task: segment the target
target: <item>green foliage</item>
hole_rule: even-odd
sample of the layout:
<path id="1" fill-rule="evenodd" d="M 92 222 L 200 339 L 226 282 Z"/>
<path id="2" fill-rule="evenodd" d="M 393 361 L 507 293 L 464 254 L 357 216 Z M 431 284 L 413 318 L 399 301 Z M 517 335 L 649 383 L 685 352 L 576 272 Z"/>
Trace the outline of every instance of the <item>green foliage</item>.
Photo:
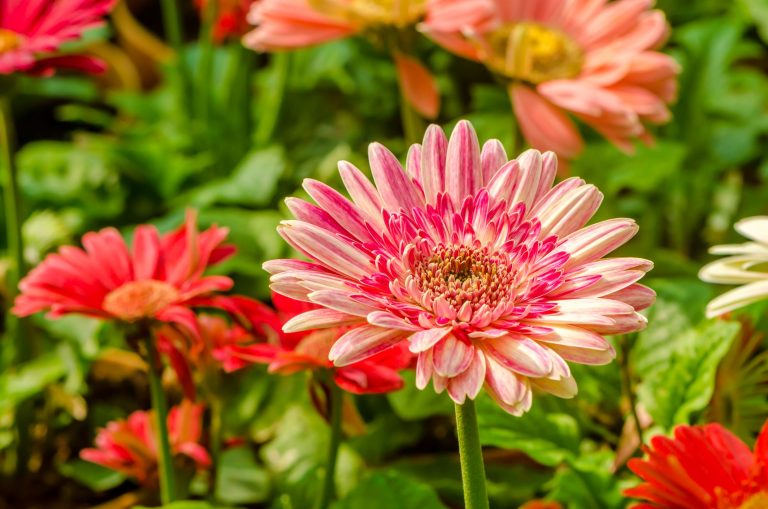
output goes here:
<path id="1" fill-rule="evenodd" d="M 443 509 L 447 507 L 442 504 L 432 488 L 425 484 L 414 481 L 394 471 L 376 472 L 364 479 L 351 491 L 344 497 L 332 506 L 333 509 L 389 509 L 395 507 L 406 509 Z"/>
<path id="2" fill-rule="evenodd" d="M 233 505 L 255 503 L 267 500 L 270 492 L 270 478 L 264 467 L 258 464 L 251 450 L 247 447 L 237 447 L 223 452 L 220 457 L 217 470 L 215 499 L 220 502 Z"/>

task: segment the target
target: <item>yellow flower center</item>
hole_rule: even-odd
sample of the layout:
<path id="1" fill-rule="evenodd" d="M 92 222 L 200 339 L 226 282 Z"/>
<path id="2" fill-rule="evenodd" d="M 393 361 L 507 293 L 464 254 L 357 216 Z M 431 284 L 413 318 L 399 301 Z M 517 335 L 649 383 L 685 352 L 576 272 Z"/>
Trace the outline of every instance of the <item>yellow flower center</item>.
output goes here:
<path id="1" fill-rule="evenodd" d="M 486 48 L 488 52 L 488 64 L 491 69 L 507 77 L 536 84 L 551 80 L 573 78 L 580 73 L 583 62 L 583 52 L 573 39 L 561 31 L 538 24 L 525 22 L 504 25 L 491 33 L 488 40 L 490 47 Z"/>
<path id="2" fill-rule="evenodd" d="M 740 505 L 738 509 L 763 509 L 768 507 L 768 492 L 762 491 L 752 496 Z"/>
<path id="3" fill-rule="evenodd" d="M 151 318 L 158 312 L 175 302 L 179 297 L 179 291 L 170 284 L 155 280 L 141 280 L 127 283 L 115 289 L 106 296 L 103 303 L 104 310 L 124 321 L 131 322 L 145 318 Z"/>
<path id="4" fill-rule="evenodd" d="M 329 16 L 345 20 L 364 27 L 382 25 L 388 25 L 402 27 L 414 24 L 422 18 L 425 12 L 426 0 L 309 0 L 313 8 Z"/>
<path id="5" fill-rule="evenodd" d="M 0 28 L 0 54 L 13 50 L 17 48 L 21 45 L 21 36 L 15 32 L 5 29 Z"/>

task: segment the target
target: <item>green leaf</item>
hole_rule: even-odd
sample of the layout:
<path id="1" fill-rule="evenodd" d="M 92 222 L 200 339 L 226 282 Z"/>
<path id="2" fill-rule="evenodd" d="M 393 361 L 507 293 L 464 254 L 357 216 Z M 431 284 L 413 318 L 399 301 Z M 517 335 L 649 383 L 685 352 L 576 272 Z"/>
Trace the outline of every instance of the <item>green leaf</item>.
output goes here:
<path id="1" fill-rule="evenodd" d="M 275 196 L 278 181 L 283 174 L 286 166 L 284 150 L 278 147 L 254 150 L 245 157 L 229 177 L 213 181 L 199 187 L 177 201 L 185 204 L 189 203 L 197 207 L 204 207 L 212 204 L 235 205 L 242 205 L 254 207 L 261 207 L 269 204 Z"/>
<path id="2" fill-rule="evenodd" d="M 524 452 L 539 463 L 549 466 L 556 466 L 566 458 L 578 453 L 580 435 L 577 421 L 568 414 L 548 411 L 543 398 L 538 398 L 529 412 L 521 417 L 512 416 L 503 410 L 489 398 L 482 397 L 477 400 L 481 443 L 506 449 L 515 449 Z"/>
<path id="3" fill-rule="evenodd" d="M 453 404 L 447 396 L 447 394 L 438 394 L 430 388 L 423 390 L 417 389 L 415 385 L 415 373 L 412 371 L 405 371 L 400 374 L 405 381 L 404 386 L 401 390 L 387 394 L 387 397 L 397 415 L 404 420 L 419 420 L 436 415 L 451 415 L 453 412 Z"/>
<path id="4" fill-rule="evenodd" d="M 552 482 L 553 486 L 551 497 L 563 503 L 570 509 L 609 509 L 622 507 L 623 497 L 615 475 L 612 470 L 613 456 L 612 451 L 599 451 L 584 454 L 567 462 L 567 467 L 558 471 Z"/>
<path id="5" fill-rule="evenodd" d="M 711 398 L 714 387 L 716 371 L 720 361 L 728 351 L 740 327 L 739 323 L 717 320 L 705 322 L 695 329 L 688 331 L 679 337 L 668 338 L 674 347 L 664 363 L 651 371 L 642 373 L 645 378 L 638 388 L 639 399 L 654 419 L 657 424 L 668 430 L 677 424 L 690 422 L 693 415 L 706 407 Z"/>
<path id="6" fill-rule="evenodd" d="M 251 450 L 247 447 L 237 447 L 223 452 L 220 457 L 217 470 L 216 489 L 215 499 L 226 504 L 245 504 L 261 502 L 268 499 L 270 488 L 270 479 L 265 469 L 258 464 Z"/>
<path id="7" fill-rule="evenodd" d="M 259 450 L 264 463 L 274 476 L 278 491 L 289 496 L 294 507 L 311 507 L 319 495 L 319 491 L 324 475 L 329 436 L 329 428 L 316 413 L 304 407 L 294 406 L 286 411 L 276 430 L 276 437 Z M 342 445 L 339 452 L 336 474 L 337 492 L 342 494 L 349 491 L 362 474 L 362 461 L 350 448 Z"/>
<path id="8" fill-rule="evenodd" d="M 11 408 L 26 399 L 40 393 L 46 386 L 64 377 L 67 372 L 66 366 L 59 355 L 55 352 L 50 352 L 20 366 L 17 370 L 7 371 L 0 376 L 0 410 Z"/>
<path id="9" fill-rule="evenodd" d="M 232 509 L 226 506 L 213 505 L 205 501 L 178 501 L 157 507 L 137 506 L 133 509 Z"/>
<path id="10" fill-rule="evenodd" d="M 92 490 L 99 492 L 108 490 L 116 487 L 126 480 L 124 475 L 119 472 L 107 468 L 97 464 L 79 459 L 78 459 L 59 465 L 59 472 L 63 475 L 79 482 L 83 484 Z"/>
<path id="11" fill-rule="evenodd" d="M 332 505 L 332 509 L 445 509 L 434 490 L 428 485 L 413 480 L 397 472 L 389 470 L 387 471 L 374 473 L 359 483 L 348 495 Z"/>
<path id="12" fill-rule="evenodd" d="M 757 27 L 760 35 L 764 42 L 768 43 L 768 3 L 764 0 L 739 0 L 739 2 L 742 6 L 749 14 L 752 20 Z"/>

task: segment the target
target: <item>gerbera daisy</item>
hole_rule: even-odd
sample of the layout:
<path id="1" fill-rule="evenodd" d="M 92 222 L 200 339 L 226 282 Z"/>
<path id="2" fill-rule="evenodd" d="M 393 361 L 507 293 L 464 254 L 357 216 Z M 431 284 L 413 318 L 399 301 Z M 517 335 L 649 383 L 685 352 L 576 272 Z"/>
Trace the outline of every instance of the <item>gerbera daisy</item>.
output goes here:
<path id="1" fill-rule="evenodd" d="M 655 293 L 636 282 L 652 267 L 651 261 L 635 258 L 602 258 L 635 235 L 638 226 L 630 219 L 613 219 L 584 227 L 601 203 L 602 193 L 579 178 L 570 178 L 552 188 L 557 166 L 555 154 L 530 151 L 509 162 L 500 141 L 491 139 L 481 150 L 471 123 L 460 121 L 448 142 L 440 127 L 430 126 L 422 145 L 411 146 L 405 172 L 395 156 L 380 144 L 372 144 L 368 153 L 375 186 L 352 164 L 340 162 L 340 173 L 352 201 L 319 181 L 305 180 L 304 187 L 317 205 L 289 197 L 287 204 L 297 220 L 284 221 L 278 230 L 285 240 L 312 261 L 276 260 L 265 263 L 275 292 L 322 306 L 298 315 L 284 325 L 286 332 L 345 326 L 353 327 L 335 342 L 329 353 L 337 367 L 361 362 L 408 339 L 411 352 L 417 355 L 417 386 L 422 389 L 431 381 L 438 393 L 446 389 L 457 404 L 476 397 L 484 383 L 492 397 L 510 413 L 521 414 L 530 407 L 533 386 L 566 398 L 576 394 L 576 386 L 567 363 L 602 364 L 612 361 L 614 349 L 602 336 L 640 330 L 646 321 L 637 311 L 651 305 Z"/>
<path id="2" fill-rule="evenodd" d="M 668 27 L 662 11 L 650 10 L 653 0 L 622 0 L 611 2 L 604 0 L 429 0 L 428 16 L 422 27 L 435 41 L 461 56 L 480 61 L 506 81 L 515 113 L 524 137 L 534 148 L 553 151 L 570 159 L 582 150 L 582 141 L 577 129 L 566 113 L 570 113 L 591 126 L 622 149 L 630 152 L 634 138 L 650 139 L 645 124 L 664 123 L 671 117 L 666 105 L 675 98 L 678 66 L 672 58 L 657 51 L 667 37 Z"/>
<path id="3" fill-rule="evenodd" d="M 34 74 L 50 75 L 58 68 L 69 68 L 92 72 L 98 72 L 104 69 L 103 63 L 93 58 L 79 55 L 62 55 L 57 53 L 63 44 L 80 38 L 84 32 L 103 24 L 103 17 L 114 6 L 115 0 L 64 0 L 42 1 L 18 0 L 0 0 L 0 74 L 23 72 Z"/>
<path id="4" fill-rule="evenodd" d="M 752 241 L 736 245 L 722 245 L 713 247 L 709 252 L 719 255 L 732 255 L 711 263 L 701 269 L 698 277 L 707 282 L 743 286 L 727 292 L 713 300 L 707 305 L 707 316 L 711 318 L 768 298 L 768 216 L 759 216 L 743 219 L 735 224 L 735 230 Z"/>
<path id="5" fill-rule="evenodd" d="M 629 461 L 628 467 L 645 482 L 634 488 L 625 491 L 625 495 L 645 501 L 634 505 L 633 509 L 761 509 L 768 506 L 768 425 L 763 427 L 753 452 L 738 438 L 719 424 L 709 424 L 700 426 L 678 426 L 674 432 L 674 438 L 659 436 L 653 438 L 645 450 L 647 457 L 643 459 L 636 458 Z"/>
<path id="6" fill-rule="evenodd" d="M 214 0 L 217 2 L 215 19 L 213 23 L 213 39 L 218 43 L 231 38 L 240 38 L 252 28 L 246 18 L 252 4 L 257 0 Z M 205 13 L 209 0 L 195 0 L 195 5 L 201 13 Z"/>
<path id="7" fill-rule="evenodd" d="M 257 27 L 243 38 L 245 45 L 258 51 L 271 51 L 302 48 L 359 34 L 390 34 L 396 37 L 383 37 L 384 39 L 399 40 L 402 32 L 413 27 L 424 17 L 426 10 L 426 0 L 404 0 L 396 2 L 383 2 L 375 0 L 263 0 L 252 7 L 247 20 Z M 403 94 L 416 111 L 428 118 L 435 118 L 439 110 L 439 96 L 436 85 L 430 73 L 419 61 L 408 55 L 406 49 L 399 48 L 389 48 L 394 59 Z"/>
<path id="8" fill-rule="evenodd" d="M 49 311 L 48 316 L 55 318 L 74 313 L 120 322 L 125 324 L 167 322 L 184 326 L 189 332 L 197 333 L 197 323 L 191 306 L 203 302 L 205 297 L 230 289 L 234 282 L 226 276 L 203 276 L 205 270 L 234 254 L 234 246 L 223 245 L 228 229 L 215 226 L 199 233 L 196 224 L 196 214 L 189 211 L 184 226 L 161 236 L 153 225 L 141 225 L 135 229 L 132 249 L 128 248 L 124 240 L 116 229 L 108 228 L 87 234 L 82 238 L 83 249 L 70 246 L 61 247 L 58 253 L 49 255 L 19 283 L 21 294 L 17 297 L 12 311 L 19 316 L 27 316 L 40 311 Z"/>
<path id="9" fill-rule="evenodd" d="M 89 461 L 119 472 L 144 486 L 156 488 L 158 484 L 158 457 L 155 439 L 154 418 L 151 411 L 135 411 L 124 420 L 112 421 L 98 431 L 95 441 L 96 447 L 82 450 L 79 456 L 84 460 Z M 185 400 L 178 406 L 171 409 L 168 416 L 168 425 L 171 448 L 174 455 L 183 455 L 191 459 L 197 469 L 202 470 L 211 466 L 211 458 L 201 443 L 203 407 Z"/>

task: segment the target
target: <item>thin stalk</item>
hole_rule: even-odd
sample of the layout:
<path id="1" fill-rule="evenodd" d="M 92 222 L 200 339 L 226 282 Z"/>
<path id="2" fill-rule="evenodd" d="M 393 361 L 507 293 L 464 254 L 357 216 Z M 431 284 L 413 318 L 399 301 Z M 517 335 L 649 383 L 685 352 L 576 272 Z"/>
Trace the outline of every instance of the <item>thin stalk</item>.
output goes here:
<path id="1" fill-rule="evenodd" d="M 330 384 L 330 437 L 324 483 L 322 489 L 320 500 L 319 509 L 327 509 L 332 501 L 335 497 L 335 475 L 337 456 L 342 436 L 341 421 L 342 423 L 343 392 L 336 384 L 331 382 Z"/>
<path id="2" fill-rule="evenodd" d="M 168 416 L 166 401 L 161 382 L 161 369 L 158 363 L 158 354 L 152 337 L 146 341 L 147 345 L 149 367 L 148 372 L 152 406 L 154 411 L 158 450 L 158 471 L 160 480 L 161 496 L 163 506 L 176 500 L 175 477 L 173 458 L 171 451 L 167 422 Z"/>
<path id="3" fill-rule="evenodd" d="M 195 91 L 195 95 L 197 102 L 197 110 L 202 125 L 208 126 L 210 119 L 211 101 L 213 96 L 210 86 L 212 75 L 214 48 L 214 25 L 217 14 L 218 0 L 207 0 L 203 10 L 203 18 L 199 38 L 199 63 Z"/>
<path id="4" fill-rule="evenodd" d="M 408 145 L 420 142 L 422 134 L 424 130 L 424 123 L 422 119 L 408 101 L 405 96 L 401 85 L 400 107 L 401 113 L 401 117 L 405 139 Z"/>
<path id="5" fill-rule="evenodd" d="M 486 479 L 481 446 L 479 436 L 479 432 L 474 401 L 467 399 L 463 405 L 455 405 L 456 422 L 462 475 L 465 509 L 489 509 L 489 504 L 486 489 Z"/>
<path id="6" fill-rule="evenodd" d="M 166 38 L 176 54 L 175 65 L 174 65 L 177 93 L 181 108 L 181 111 L 189 116 L 189 96 L 191 92 L 191 79 L 184 58 L 183 35 L 181 14 L 179 9 L 178 0 L 160 0 L 162 11 L 163 24 Z"/>
<path id="7" fill-rule="evenodd" d="M 8 287 L 9 303 L 13 301 L 18 292 L 18 283 L 25 270 L 23 254 L 23 247 L 20 214 L 20 199 L 13 153 L 15 144 L 15 137 L 13 121 L 10 106 L 10 99 L 4 95 L 0 99 L 0 147 L 5 180 L 4 185 L 4 201 L 8 248 L 14 264 L 7 279 Z"/>
<path id="8" fill-rule="evenodd" d="M 628 336 L 624 335 L 619 338 L 618 344 L 620 352 L 620 368 L 624 392 L 631 408 L 631 414 L 635 423 L 639 440 L 642 445 L 644 441 L 642 426 L 637 410 L 637 400 L 634 389 L 632 380 L 629 354 L 631 349 Z"/>
<path id="9" fill-rule="evenodd" d="M 270 141 L 274 133 L 280 114 L 285 94 L 287 81 L 290 68 L 290 53 L 284 52 L 276 52 L 271 55 L 273 68 L 272 74 L 273 78 L 271 85 L 266 91 L 266 95 L 261 98 L 262 102 L 262 106 L 260 110 L 259 122 L 256 133 L 256 142 L 257 146 L 264 146 Z"/>

